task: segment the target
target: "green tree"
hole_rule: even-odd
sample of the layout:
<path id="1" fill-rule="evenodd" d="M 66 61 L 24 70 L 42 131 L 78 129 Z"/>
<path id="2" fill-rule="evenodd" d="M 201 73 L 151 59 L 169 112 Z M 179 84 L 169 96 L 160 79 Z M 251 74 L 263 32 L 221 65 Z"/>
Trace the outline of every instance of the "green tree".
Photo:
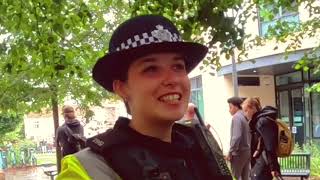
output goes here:
<path id="1" fill-rule="evenodd" d="M 66 98 L 73 99 L 77 101 L 80 107 L 86 110 L 89 106 L 99 104 L 103 99 L 112 97 L 99 86 L 94 83 L 91 77 L 91 70 L 96 60 L 104 54 L 107 49 L 109 37 L 115 26 L 127 13 L 125 4 L 120 1 L 104 0 L 87 1 L 83 0 L 26 0 L 22 1 L 0 0 L 0 70 L 0 112 L 14 111 L 24 113 L 46 109 L 52 109 L 55 126 L 55 130 L 58 126 L 58 105 L 63 103 Z M 58 152 L 58 161 L 60 158 L 60 153 Z"/>
<path id="2" fill-rule="evenodd" d="M 309 38 L 319 39 L 319 32 L 320 23 L 319 19 L 320 13 L 320 6 L 318 1 L 314 0 L 298 0 L 294 1 L 288 0 L 280 0 L 276 1 L 270 0 L 255 0 L 251 1 L 235 0 L 196 0 L 192 1 L 180 0 L 173 1 L 163 0 L 156 0 L 151 2 L 146 0 L 131 1 L 130 6 L 132 10 L 131 15 L 150 13 L 161 14 L 167 17 L 176 23 L 183 34 L 183 38 L 206 43 L 211 50 L 210 56 L 204 61 L 204 65 L 212 65 L 218 69 L 221 67 L 220 60 L 222 54 L 228 59 L 233 55 L 234 50 L 239 51 L 238 61 L 243 60 L 247 55 L 249 50 L 257 46 L 263 46 L 268 39 L 274 39 L 277 43 L 287 43 L 285 50 L 286 57 L 287 56 L 302 46 L 302 38 Z M 309 20 L 297 23 L 285 21 L 278 19 L 273 27 L 269 27 L 267 37 L 262 37 L 244 33 L 246 23 L 249 18 L 256 19 L 261 18 L 269 20 L 274 19 L 279 10 L 283 8 L 290 12 L 298 11 L 299 6 L 302 9 L 307 9 L 309 13 Z M 317 40 L 314 48 L 304 54 L 306 55 L 297 63 L 296 69 L 308 70 L 312 66 L 315 70 L 314 72 L 320 74 L 320 60 L 319 56 L 320 44 L 319 40 Z M 310 89 L 320 92 L 320 85 L 316 84 Z"/>
<path id="3" fill-rule="evenodd" d="M 5 114 L 0 114 L 0 140 L 2 143 L 6 134 L 16 130 L 19 125 L 23 120 L 23 116 L 15 113 L 9 113 Z"/>
<path id="4" fill-rule="evenodd" d="M 8 109 L 20 111 L 32 111 L 51 106 L 53 97 L 57 97 L 56 102 L 61 103 L 67 97 L 77 100 L 80 105 L 88 105 L 99 102 L 102 97 L 108 96 L 100 87 L 95 85 L 91 78 L 91 70 L 97 59 L 103 55 L 108 46 L 109 35 L 115 25 L 125 14 L 125 8 L 112 8 L 112 5 L 124 7 L 120 2 L 116 4 L 111 1 L 91 1 L 41 0 L 14 1 L 6 0 L 2 0 L 0 3 L 0 14 L 1 18 L 0 25 L 0 32 L 2 36 L 0 62 L 1 73 L 0 108 L 3 111 Z M 108 21 L 112 15 L 114 19 Z"/>
<path id="5" fill-rule="evenodd" d="M 24 124 L 22 120 L 19 124 L 15 124 L 15 129 L 11 131 L 9 131 L 0 137 L 0 147 L 5 147 L 9 144 L 15 144 L 27 140 L 25 139 L 24 130 Z"/>
<path id="6" fill-rule="evenodd" d="M 170 19 L 175 23 L 182 33 L 183 39 L 204 43 L 210 48 L 210 56 L 202 62 L 206 65 L 214 65 L 213 69 L 221 67 L 220 60 L 220 55 L 216 50 L 218 45 L 221 50 L 220 52 L 225 54 L 228 59 L 229 59 L 233 52 L 233 48 L 242 49 L 243 41 L 245 38 L 243 26 L 245 22 L 244 20 L 238 21 L 240 13 L 238 13 L 242 7 L 243 1 L 237 0 L 227 0 L 229 1 L 221 0 L 216 1 L 208 0 L 196 0 L 192 1 L 180 0 L 171 1 L 165 0 L 157 0 L 153 1 L 141 0 L 135 0 L 130 3 L 131 12 L 132 16 L 151 13 L 154 14 L 160 14 Z M 248 16 L 252 13 L 248 9 L 252 9 L 253 5 L 249 5 L 244 15 Z"/>

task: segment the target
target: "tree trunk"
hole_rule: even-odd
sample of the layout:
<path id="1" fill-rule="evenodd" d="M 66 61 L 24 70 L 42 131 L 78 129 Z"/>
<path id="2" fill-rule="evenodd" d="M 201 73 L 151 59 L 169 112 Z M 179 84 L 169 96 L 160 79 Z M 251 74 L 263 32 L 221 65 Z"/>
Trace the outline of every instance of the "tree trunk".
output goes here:
<path id="1" fill-rule="evenodd" d="M 54 122 L 55 136 L 56 134 L 57 129 L 59 126 L 59 117 L 58 102 L 58 98 L 56 93 L 55 92 L 51 99 L 52 103 L 53 118 Z M 61 169 L 61 149 L 59 143 L 56 143 L 56 153 L 57 165 L 57 169 L 59 173 Z"/>

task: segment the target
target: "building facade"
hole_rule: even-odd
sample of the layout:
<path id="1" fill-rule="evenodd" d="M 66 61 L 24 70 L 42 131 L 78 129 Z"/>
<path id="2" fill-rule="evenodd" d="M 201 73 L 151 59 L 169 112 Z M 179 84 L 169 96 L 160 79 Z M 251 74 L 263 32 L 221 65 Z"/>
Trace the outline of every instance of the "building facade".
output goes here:
<path id="1" fill-rule="evenodd" d="M 77 119 L 79 120 L 84 127 L 84 134 L 87 138 L 98 134 L 106 131 L 106 129 L 113 127 L 117 117 L 120 116 L 127 116 L 125 108 L 122 102 L 118 101 L 113 102 L 108 102 L 104 103 L 102 107 L 92 107 L 91 109 L 95 115 L 90 118 L 91 119 L 87 121 L 75 105 Z M 24 119 L 25 133 L 26 138 L 31 139 L 39 145 L 41 142 L 45 142 L 47 144 L 53 145 L 55 140 L 55 136 L 54 123 L 53 119 L 52 112 L 45 112 L 43 113 L 31 113 L 27 115 Z M 60 112 L 59 117 L 59 123 L 61 126 L 64 122 L 64 119 Z"/>
<path id="2" fill-rule="evenodd" d="M 277 107 L 279 111 L 279 117 L 289 125 L 294 135 L 295 142 L 301 145 L 309 140 L 320 141 L 320 94 L 307 92 L 306 88 L 320 81 L 320 74 L 315 74 L 312 69 L 306 72 L 294 70 L 293 65 L 307 52 L 312 48 L 320 44 L 320 36 L 318 35 L 313 38 L 308 38 L 302 39 L 301 47 L 286 57 L 285 52 L 286 43 L 279 43 L 274 40 L 267 40 L 263 46 L 254 47 L 248 51 L 248 57 L 240 63 L 236 64 L 238 79 L 238 91 L 240 97 L 259 97 L 263 106 L 268 105 Z M 231 60 L 222 60 L 222 68 L 213 75 L 212 72 L 203 72 L 198 68 L 189 74 L 191 82 L 191 101 L 197 105 L 206 122 L 210 124 L 215 130 L 216 135 L 221 141 L 224 152 L 228 151 L 229 146 L 231 117 L 228 111 L 227 99 L 234 96 L 232 76 L 232 67 Z M 308 20 L 308 11 L 301 6 L 297 12 L 289 12 L 282 8 L 279 13 L 275 15 L 275 19 L 270 21 L 265 21 L 261 18 L 256 20 L 249 18 L 245 29 L 247 34 L 265 36 L 267 31 L 268 26 L 273 26 L 278 19 L 285 21 L 302 22 Z"/>

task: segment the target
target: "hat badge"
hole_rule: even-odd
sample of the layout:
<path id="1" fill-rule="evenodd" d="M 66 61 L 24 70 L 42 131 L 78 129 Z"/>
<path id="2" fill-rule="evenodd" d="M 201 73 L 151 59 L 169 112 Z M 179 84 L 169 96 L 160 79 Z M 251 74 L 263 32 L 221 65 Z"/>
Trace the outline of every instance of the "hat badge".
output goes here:
<path id="1" fill-rule="evenodd" d="M 157 38 L 160 42 L 162 41 L 166 41 L 171 42 L 172 40 L 172 36 L 171 32 L 166 29 L 163 29 L 165 28 L 161 25 L 157 25 L 156 28 L 156 30 L 153 30 L 151 33 L 153 37 Z"/>

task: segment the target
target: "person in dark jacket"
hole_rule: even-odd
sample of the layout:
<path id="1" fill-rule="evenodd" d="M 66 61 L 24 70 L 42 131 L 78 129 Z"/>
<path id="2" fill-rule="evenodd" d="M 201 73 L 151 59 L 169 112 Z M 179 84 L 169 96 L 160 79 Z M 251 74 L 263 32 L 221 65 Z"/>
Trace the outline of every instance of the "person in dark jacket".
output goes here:
<path id="1" fill-rule="evenodd" d="M 232 180 L 229 170 L 219 168 L 225 161 L 218 162 L 206 155 L 195 134 L 199 132 L 189 127 L 176 123 L 185 114 L 190 96 L 190 81 L 187 74 L 197 66 L 206 55 L 208 50 L 206 46 L 192 42 L 183 42 L 179 32 L 173 23 L 165 17 L 157 15 L 145 15 L 132 18 L 119 25 L 111 37 L 108 53 L 97 62 L 93 69 L 93 79 L 108 91 L 117 95 L 123 100 L 127 108 L 127 112 L 131 114 L 131 118 L 119 117 L 113 129 L 88 139 L 87 143 L 88 148 L 73 155 L 65 157 L 62 162 L 62 170 L 57 179 L 84 179 L 119 180 L 209 180 L 213 179 L 226 180 Z"/>
<path id="2" fill-rule="evenodd" d="M 277 109 L 273 107 L 269 106 L 262 108 L 260 102 L 259 98 L 247 98 L 242 105 L 245 116 L 250 120 L 249 123 L 251 134 L 251 152 L 252 156 L 251 163 L 252 168 L 251 173 L 251 180 L 270 180 L 274 177 L 280 176 L 280 168 L 277 157 L 278 133 L 278 126 L 273 120 L 277 118 Z"/>
<path id="3" fill-rule="evenodd" d="M 65 119 L 65 123 L 57 128 L 56 137 L 56 142 L 61 148 L 63 157 L 67 155 L 75 153 L 79 151 L 80 150 L 79 143 L 74 137 L 75 136 L 78 136 L 79 138 L 84 136 L 84 130 L 82 125 L 81 125 L 79 120 L 77 120 L 75 115 L 74 108 L 71 106 L 67 105 L 62 108 L 64 119 Z M 74 135 L 73 137 L 72 134 Z"/>

